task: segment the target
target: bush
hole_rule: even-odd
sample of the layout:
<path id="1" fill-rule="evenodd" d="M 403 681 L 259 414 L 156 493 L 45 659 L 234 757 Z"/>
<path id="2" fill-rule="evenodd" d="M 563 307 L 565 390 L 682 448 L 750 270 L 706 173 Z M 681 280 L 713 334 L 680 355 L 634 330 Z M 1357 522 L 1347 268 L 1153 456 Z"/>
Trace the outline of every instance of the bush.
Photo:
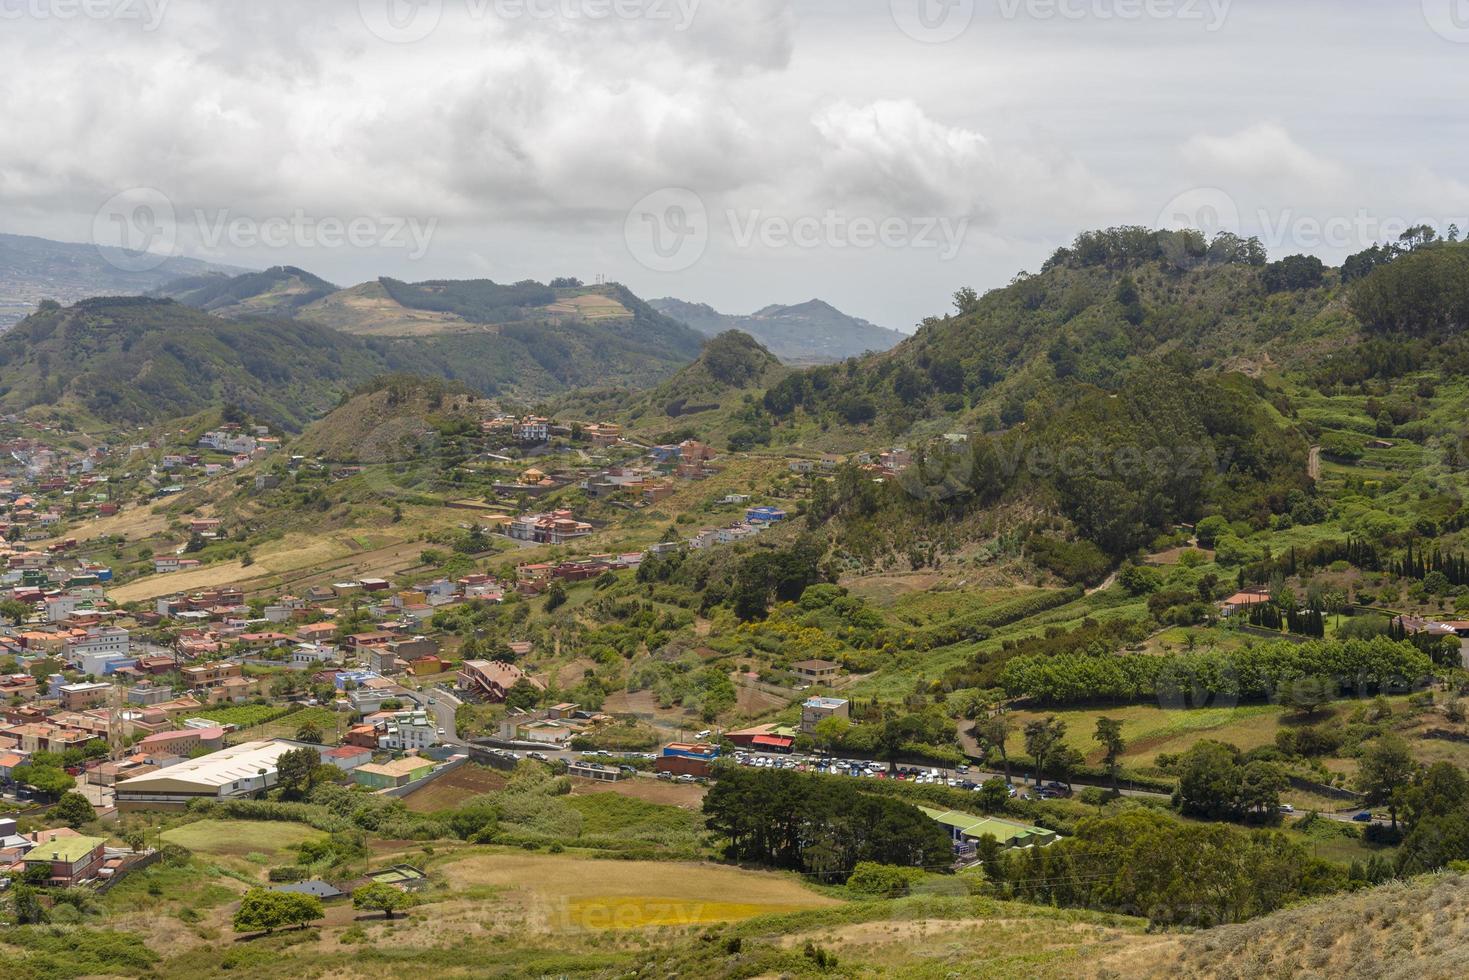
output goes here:
<path id="1" fill-rule="evenodd" d="M 924 872 L 919 869 L 899 867 L 868 862 L 860 862 L 855 867 L 847 883 L 849 889 L 860 894 L 889 898 L 900 897 L 909 893 L 913 884 L 924 877 Z"/>
<path id="2" fill-rule="evenodd" d="M 1026 546 L 1032 561 L 1068 582 L 1077 583 L 1089 586 L 1098 584 L 1105 579 L 1113 564 L 1099 547 L 1091 542 L 1083 540 L 1069 542 L 1046 536 L 1038 535 L 1031 538 Z"/>

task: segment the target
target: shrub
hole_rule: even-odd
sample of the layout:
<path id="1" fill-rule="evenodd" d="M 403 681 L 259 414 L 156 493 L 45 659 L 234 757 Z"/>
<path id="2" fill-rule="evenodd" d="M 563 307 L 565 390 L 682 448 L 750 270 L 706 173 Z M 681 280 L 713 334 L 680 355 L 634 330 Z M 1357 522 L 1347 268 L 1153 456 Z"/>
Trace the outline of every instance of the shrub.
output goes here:
<path id="1" fill-rule="evenodd" d="M 860 861 L 855 867 L 847 883 L 849 889 L 860 894 L 889 898 L 900 897 L 909 893 L 913 884 L 922 878 L 924 874 L 921 870 Z"/>

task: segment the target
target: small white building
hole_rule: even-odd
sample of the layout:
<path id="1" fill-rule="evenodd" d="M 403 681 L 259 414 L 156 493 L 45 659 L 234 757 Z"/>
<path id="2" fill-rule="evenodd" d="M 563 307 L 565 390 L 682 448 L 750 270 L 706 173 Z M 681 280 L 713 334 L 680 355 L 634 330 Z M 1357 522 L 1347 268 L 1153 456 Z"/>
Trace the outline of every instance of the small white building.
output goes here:
<path id="1" fill-rule="evenodd" d="M 383 733 L 379 740 L 379 746 L 394 751 L 414 751 L 434 746 L 438 743 L 437 726 L 432 717 L 424 711 L 406 711 L 397 713 L 387 722 Z"/>

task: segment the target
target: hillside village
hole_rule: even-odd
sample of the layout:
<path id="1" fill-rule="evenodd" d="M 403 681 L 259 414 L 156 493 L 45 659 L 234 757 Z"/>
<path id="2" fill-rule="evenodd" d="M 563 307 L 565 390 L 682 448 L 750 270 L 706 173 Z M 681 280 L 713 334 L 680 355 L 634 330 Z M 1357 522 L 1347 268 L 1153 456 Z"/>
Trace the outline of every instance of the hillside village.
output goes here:
<path id="1" fill-rule="evenodd" d="M 172 3 L 167 0 L 33 0 L 0 6 L 7 95 L 0 169 L 0 980 L 941 980 L 1463 978 L 1469 961 L 1469 184 L 1455 175 L 1469 0 L 1397 4 L 1174 2 L 546 2 Z"/>
<path id="2" fill-rule="evenodd" d="M 626 412 L 599 394 L 529 405 L 487 398 L 444 380 L 388 375 L 343 393 L 335 409 L 298 432 L 228 405 L 185 418 L 108 433 L 79 418 L 32 414 L 0 418 L 5 540 L 0 546 L 0 822 L 0 864 L 15 890 L 9 906 L 35 926 L 122 920 L 141 933 L 185 923 L 182 955 L 205 957 L 215 929 L 246 937 L 260 923 L 276 963 L 271 914 L 331 937 L 426 927 L 491 886 L 498 915 L 516 915 L 526 888 L 576 921 L 665 921 L 586 867 L 631 862 L 671 892 L 727 870 L 740 901 L 691 919 L 709 929 L 819 914 L 834 901 L 865 922 L 902 902 L 941 894 L 961 918 L 980 901 L 1115 917 L 1117 930 L 1211 928 L 1453 867 L 1461 858 L 1426 807 L 1450 810 L 1469 741 L 1469 548 L 1452 469 L 1424 470 L 1415 455 L 1456 419 L 1462 390 L 1420 377 L 1356 387 L 1286 375 L 1259 382 L 1164 362 L 1143 365 L 1112 394 L 1058 378 L 1058 404 L 1015 405 L 1003 387 L 933 422 L 889 426 L 920 369 L 900 365 L 870 383 L 840 367 L 784 374 L 747 338 L 733 337 Z M 1132 448 L 1173 426 L 1247 450 L 1179 480 L 1165 468 L 1109 470 L 1106 451 L 1072 441 L 1083 430 Z M 1129 870 L 1212 849 L 1228 853 L 1243 904 L 1218 903 L 1221 883 L 1203 869 L 1158 872 L 1189 891 L 1188 914 L 1131 876 L 1126 899 L 1071 873 L 1081 860 Z M 890 359 L 973 328 L 964 314 L 935 324 Z M 154 926 L 122 910 L 155 901 L 170 912 Z M 1198 387 L 1231 413 L 1199 416 Z M 691 390 L 718 384 L 719 404 L 689 401 Z"/>

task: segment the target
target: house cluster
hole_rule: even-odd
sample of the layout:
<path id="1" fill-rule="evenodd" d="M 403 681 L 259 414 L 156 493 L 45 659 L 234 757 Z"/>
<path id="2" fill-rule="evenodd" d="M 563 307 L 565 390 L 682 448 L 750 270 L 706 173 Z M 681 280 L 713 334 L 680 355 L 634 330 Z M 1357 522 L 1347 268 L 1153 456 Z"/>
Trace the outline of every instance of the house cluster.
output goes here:
<path id="1" fill-rule="evenodd" d="M 638 568 L 645 556 L 643 552 L 636 552 L 618 555 L 595 555 L 585 558 L 554 563 L 531 563 L 518 566 L 516 589 L 523 595 L 531 596 L 540 594 L 546 590 L 553 581 L 572 583 L 596 579 L 606 573 Z"/>
<path id="2" fill-rule="evenodd" d="M 512 710 L 500 724 L 500 734 L 503 739 L 513 742 L 545 744 L 559 748 L 567 748 L 576 738 L 589 735 L 598 727 L 611 722 L 610 716 L 594 711 L 585 710 L 578 704 L 564 703 L 534 711 Z"/>
<path id="3" fill-rule="evenodd" d="M 1452 620 L 1440 621 L 1417 616 L 1408 616 L 1398 616 L 1393 622 L 1405 635 L 1414 635 L 1423 634 L 1431 637 L 1469 639 L 1469 621 Z"/>
<path id="4" fill-rule="evenodd" d="M 559 423 L 547 418 L 536 416 L 519 417 L 501 414 L 483 421 L 481 425 L 484 433 L 504 435 L 522 446 L 534 446 L 546 443 L 554 437 L 559 437 L 587 442 L 597 449 L 613 448 L 623 441 L 623 430 L 620 425 L 604 422 L 577 422 Z"/>
<path id="5" fill-rule="evenodd" d="M 59 542 L 43 551 L 32 551 L 0 543 L 0 589 L 8 590 L 8 597 L 33 608 L 33 613 L 47 623 L 71 622 L 84 625 L 106 617 L 109 611 L 103 587 L 113 580 L 112 569 L 96 563 L 72 558 L 75 542 Z"/>
<path id="6" fill-rule="evenodd" d="M 154 481 L 174 479 L 179 475 L 187 473 L 210 478 L 239 470 L 278 451 L 282 445 L 282 439 L 271 435 L 267 426 L 245 426 L 234 423 L 227 423 L 214 430 L 202 433 L 193 444 L 193 451 L 168 452 L 161 456 L 152 475 Z"/>
<path id="7" fill-rule="evenodd" d="M 696 550 L 737 543 L 759 534 L 774 525 L 784 521 L 789 517 L 786 511 L 770 506 L 748 508 L 744 520 L 725 527 L 703 529 L 689 541 L 689 547 Z"/>
<path id="8" fill-rule="evenodd" d="M 790 472 L 800 475 L 831 474 L 844 465 L 851 463 L 876 480 L 890 479 L 898 476 L 912 465 L 913 460 L 911 451 L 903 447 L 894 447 L 875 454 L 867 452 L 858 453 L 850 457 L 832 454 L 824 454 L 818 458 L 798 458 L 789 460 L 787 466 Z M 944 437 L 952 444 L 963 438 L 957 434 Z"/>
<path id="9" fill-rule="evenodd" d="M 673 541 L 656 545 L 643 552 L 616 554 L 597 554 L 577 559 L 551 563 L 526 563 L 517 569 L 517 590 L 524 595 L 539 595 L 555 581 L 573 583 L 595 579 L 605 573 L 637 568 L 648 557 L 675 552 L 685 546 L 681 542 Z M 736 543 L 756 535 L 788 518 L 787 512 L 771 505 L 747 508 L 744 520 L 723 528 L 704 529 L 687 542 L 687 546 L 695 550 Z M 748 497 L 738 496 L 733 502 L 748 503 Z"/>
<path id="10" fill-rule="evenodd" d="M 663 477 L 652 466 L 625 464 L 608 467 L 590 475 L 581 482 L 580 487 L 591 497 L 601 499 L 622 494 L 634 497 L 648 503 L 655 503 L 670 496 L 675 490 L 675 484 Z"/>
<path id="11" fill-rule="evenodd" d="M 710 464 L 718 456 L 712 448 L 692 439 L 676 445 L 654 446 L 641 462 L 628 462 L 604 468 L 585 477 L 579 486 L 593 498 L 603 498 L 621 494 L 634 497 L 647 504 L 656 504 L 676 492 L 676 480 L 703 480 L 715 473 Z"/>
<path id="12" fill-rule="evenodd" d="M 104 446 L 83 451 L 59 450 L 26 437 L 0 442 L 0 538 L 10 541 L 32 542 L 55 537 L 60 526 L 68 520 L 86 516 L 109 516 L 118 512 L 107 477 L 96 471 L 110 456 L 110 450 Z"/>
<path id="13" fill-rule="evenodd" d="M 655 446 L 647 456 L 659 470 L 667 475 L 672 475 L 685 479 L 703 479 L 713 473 L 708 464 L 718 457 L 712 447 L 696 440 L 687 440 L 676 445 Z"/>

